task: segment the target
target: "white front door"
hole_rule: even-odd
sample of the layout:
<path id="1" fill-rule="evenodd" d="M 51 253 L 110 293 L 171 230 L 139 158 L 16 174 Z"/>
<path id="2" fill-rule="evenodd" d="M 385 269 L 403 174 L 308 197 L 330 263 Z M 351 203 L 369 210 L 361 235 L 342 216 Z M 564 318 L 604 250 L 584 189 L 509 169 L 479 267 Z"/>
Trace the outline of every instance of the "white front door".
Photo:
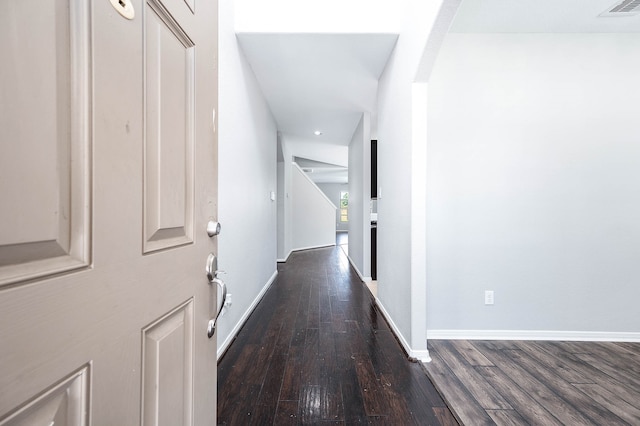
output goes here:
<path id="1" fill-rule="evenodd" d="M 1 0 L 0 5 L 0 425 L 196 425 L 216 424 L 216 339 L 207 337 L 207 324 L 216 312 L 216 292 L 205 275 L 206 256 L 217 251 L 216 241 L 205 233 L 208 221 L 217 217 L 217 142 L 214 123 L 217 98 L 217 2 L 213 0 Z"/>

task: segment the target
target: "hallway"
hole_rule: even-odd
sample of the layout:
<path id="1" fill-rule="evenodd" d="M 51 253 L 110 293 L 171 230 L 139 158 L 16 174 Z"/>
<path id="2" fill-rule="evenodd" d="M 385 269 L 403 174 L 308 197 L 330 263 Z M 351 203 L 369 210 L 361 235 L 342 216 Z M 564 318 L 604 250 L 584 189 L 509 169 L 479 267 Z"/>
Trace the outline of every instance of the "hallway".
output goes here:
<path id="1" fill-rule="evenodd" d="M 410 363 L 375 305 L 373 298 L 352 270 L 342 248 L 336 246 L 293 253 L 287 262 L 278 265 L 279 275 L 218 365 L 218 424 L 239 425 L 267 425 L 324 424 L 453 425 L 457 423 L 425 374 L 420 363 Z"/>

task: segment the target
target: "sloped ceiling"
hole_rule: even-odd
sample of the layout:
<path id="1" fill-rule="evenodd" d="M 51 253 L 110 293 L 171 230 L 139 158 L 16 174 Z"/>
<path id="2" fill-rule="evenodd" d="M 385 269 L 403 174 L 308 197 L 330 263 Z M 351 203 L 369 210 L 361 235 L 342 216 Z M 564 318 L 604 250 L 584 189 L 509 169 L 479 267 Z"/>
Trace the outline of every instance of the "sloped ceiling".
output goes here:
<path id="1" fill-rule="evenodd" d="M 396 34 L 316 34 L 238 33 L 237 38 L 257 78 L 278 125 L 278 129 L 285 138 L 320 141 L 330 144 L 348 145 L 363 112 L 375 110 L 376 102 L 377 83 L 397 39 Z M 313 133 L 317 130 L 323 133 L 318 136 Z"/>

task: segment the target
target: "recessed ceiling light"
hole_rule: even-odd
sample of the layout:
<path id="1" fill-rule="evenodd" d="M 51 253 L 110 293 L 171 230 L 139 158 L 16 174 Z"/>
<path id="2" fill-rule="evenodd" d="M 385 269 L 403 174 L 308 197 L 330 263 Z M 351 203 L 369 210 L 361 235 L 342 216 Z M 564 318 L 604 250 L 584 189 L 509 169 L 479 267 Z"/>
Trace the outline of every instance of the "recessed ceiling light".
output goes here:
<path id="1" fill-rule="evenodd" d="M 322 135 L 322 132 L 318 130 L 314 131 L 314 133 L 317 137 L 318 136 Z"/>

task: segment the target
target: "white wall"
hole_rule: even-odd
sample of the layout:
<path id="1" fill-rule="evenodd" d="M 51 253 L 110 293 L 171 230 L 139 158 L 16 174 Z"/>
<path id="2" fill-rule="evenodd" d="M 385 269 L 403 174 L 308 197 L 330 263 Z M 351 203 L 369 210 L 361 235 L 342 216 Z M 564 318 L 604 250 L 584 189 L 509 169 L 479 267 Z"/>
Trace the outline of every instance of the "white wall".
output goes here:
<path id="1" fill-rule="evenodd" d="M 348 231 L 348 222 L 340 222 L 340 199 L 341 191 L 349 192 L 349 185 L 345 183 L 346 184 L 332 183 L 318 183 L 317 185 L 335 206 L 337 207 L 336 212 L 336 230 L 341 231 Z"/>
<path id="2" fill-rule="evenodd" d="M 378 146 L 378 185 L 379 189 L 377 239 L 378 243 L 377 268 L 378 296 L 379 304 L 386 313 L 399 337 L 412 356 L 428 357 L 428 352 L 411 354 L 413 350 L 426 351 L 426 339 L 412 341 L 412 260 L 412 227 L 412 162 L 413 150 L 412 119 L 413 85 L 429 34 L 441 3 L 411 0 L 404 26 L 395 49 L 380 79 L 378 91 L 377 134 Z M 424 282 L 413 284 L 423 286 Z"/>
<path id="3" fill-rule="evenodd" d="M 286 195 L 285 186 L 285 163 L 280 161 L 277 164 L 277 257 L 278 261 L 284 261 L 288 256 L 288 252 L 285 247 L 285 199 Z"/>
<path id="4" fill-rule="evenodd" d="M 349 218 L 348 228 L 349 234 L 349 257 L 352 264 L 357 270 L 361 278 L 365 280 L 371 280 L 371 250 L 370 217 L 371 165 L 370 160 L 371 150 L 370 127 L 370 113 L 364 113 L 355 131 L 349 146 L 349 185 L 350 189 L 348 214 Z"/>
<path id="5" fill-rule="evenodd" d="M 336 244 L 336 207 L 296 163 L 291 163 L 291 192 L 292 246 L 293 250 L 305 249 L 328 246 Z"/>
<path id="6" fill-rule="evenodd" d="M 336 165 L 346 167 L 348 166 L 348 147 L 343 145 L 313 141 L 293 136 L 286 134 L 282 134 L 283 148 L 293 157 L 297 157 L 304 158 Z"/>
<path id="7" fill-rule="evenodd" d="M 253 73 L 238 46 L 233 26 L 233 2 L 220 2 L 219 9 L 219 110 L 218 114 L 219 146 L 219 219 L 222 225 L 222 231 L 218 239 L 219 268 L 227 272 L 223 277 L 234 303 L 218 321 L 218 344 L 219 352 L 224 349 L 264 288 L 275 275 L 276 269 L 276 213 L 276 202 L 270 200 L 270 191 L 276 191 L 276 124 L 262 95 Z"/>
<path id="8" fill-rule="evenodd" d="M 278 160 L 277 170 L 278 190 L 277 196 L 278 200 L 278 262 L 285 262 L 293 250 L 292 187 L 292 167 L 290 166 L 293 161 L 294 157 L 291 151 L 291 145 L 283 135 L 279 134 L 279 149 L 281 149 L 282 161 Z"/>
<path id="9" fill-rule="evenodd" d="M 514 335 L 566 338 L 583 335 L 578 332 L 601 332 L 600 337 L 616 337 L 616 333 L 634 333 L 638 339 L 640 330 L 637 302 L 640 298 L 640 184 L 640 131 L 637 124 L 640 116 L 640 34 L 450 34 L 445 42 L 429 84 L 428 198 L 427 203 L 428 327 L 431 335 L 492 335 L 494 330 L 515 330 Z M 484 290 L 495 290 L 495 306 L 484 306 Z"/>

